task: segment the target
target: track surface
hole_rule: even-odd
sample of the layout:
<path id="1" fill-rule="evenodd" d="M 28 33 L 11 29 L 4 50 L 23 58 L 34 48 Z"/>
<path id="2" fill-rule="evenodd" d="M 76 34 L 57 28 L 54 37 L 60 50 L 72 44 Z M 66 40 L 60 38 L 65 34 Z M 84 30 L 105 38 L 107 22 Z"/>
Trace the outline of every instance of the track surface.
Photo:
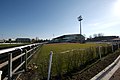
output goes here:
<path id="1" fill-rule="evenodd" d="M 120 80 L 120 67 L 113 75 L 110 79 L 111 80 Z"/>

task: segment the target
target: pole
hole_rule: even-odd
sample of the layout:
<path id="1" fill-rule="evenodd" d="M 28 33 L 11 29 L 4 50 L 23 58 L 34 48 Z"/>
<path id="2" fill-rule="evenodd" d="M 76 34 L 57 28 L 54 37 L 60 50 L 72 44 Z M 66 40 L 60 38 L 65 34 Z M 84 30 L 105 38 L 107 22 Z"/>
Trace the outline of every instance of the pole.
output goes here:
<path id="1" fill-rule="evenodd" d="M 2 76 L 1 78 L 2 74 L 2 71 L 0 71 L 0 80 L 2 80 Z"/>
<path id="2" fill-rule="evenodd" d="M 48 72 L 48 76 L 47 80 L 51 79 L 50 78 L 51 66 L 52 62 L 52 58 L 53 52 L 51 50 L 50 55 L 49 63 Z"/>
<path id="3" fill-rule="evenodd" d="M 23 56 L 21 56 L 20 61 L 21 64 L 23 61 Z M 20 53 L 22 54 L 23 51 L 20 47 Z M 23 69 L 23 67 L 22 67 L 19 69 Z"/>
<path id="4" fill-rule="evenodd" d="M 81 23 L 82 19 L 83 21 L 81 14 L 78 18 L 78 21 L 80 21 L 80 43 L 82 43 L 82 34 Z"/>
<path id="5" fill-rule="evenodd" d="M 112 47 L 112 52 L 114 52 L 113 44 L 111 45 Z"/>
<path id="6" fill-rule="evenodd" d="M 12 80 L 12 53 L 9 53 L 8 56 L 9 56 L 8 59 L 9 57 L 8 64 L 8 80 Z"/>
<path id="7" fill-rule="evenodd" d="M 82 43 L 81 36 L 82 36 L 81 33 L 81 20 L 80 23 L 80 43 Z"/>
<path id="8" fill-rule="evenodd" d="M 99 51 L 100 61 L 101 59 L 101 46 L 99 46 Z"/>
<path id="9" fill-rule="evenodd" d="M 82 32 L 81 31 L 81 20 L 80 23 L 80 36 Z"/>
<path id="10" fill-rule="evenodd" d="M 25 50 L 25 55 L 24 60 L 25 58 L 25 63 L 24 68 L 25 66 L 25 71 L 27 71 L 27 50 Z"/>
<path id="11" fill-rule="evenodd" d="M 119 48 L 119 42 L 118 44 L 118 50 Z"/>

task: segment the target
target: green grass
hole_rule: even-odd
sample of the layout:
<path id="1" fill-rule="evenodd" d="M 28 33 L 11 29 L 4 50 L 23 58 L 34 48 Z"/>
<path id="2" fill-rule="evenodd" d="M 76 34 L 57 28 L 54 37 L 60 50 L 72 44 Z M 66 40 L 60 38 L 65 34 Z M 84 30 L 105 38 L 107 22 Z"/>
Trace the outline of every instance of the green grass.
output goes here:
<path id="1" fill-rule="evenodd" d="M 70 73 L 70 72 L 75 70 L 79 68 L 81 67 L 79 66 L 85 65 L 91 61 L 95 59 L 99 59 L 99 47 L 97 46 L 102 46 L 101 51 L 102 56 L 106 55 L 111 52 L 111 46 L 107 44 L 87 44 L 71 43 L 65 43 L 61 44 L 46 44 L 42 46 L 33 58 L 31 62 L 34 63 L 36 63 L 38 66 L 38 72 L 40 76 L 40 78 L 45 78 L 47 77 L 47 73 L 48 67 L 49 57 L 50 51 L 53 51 L 53 55 L 52 68 L 51 75 L 53 76 L 57 76 L 61 77 L 63 74 Z M 66 53 L 61 53 L 61 52 L 65 52 Z M 69 51 L 67 52 L 64 51 Z"/>
<path id="2" fill-rule="evenodd" d="M 57 53 L 69 50 L 74 49 L 83 49 L 91 47 L 102 46 L 106 44 L 82 44 L 76 43 L 72 43 L 66 44 L 68 43 L 64 43 L 62 44 L 48 44 L 43 46 L 40 53 L 42 54 L 43 53 L 50 53 L 50 51 L 54 51 L 52 52 Z"/>

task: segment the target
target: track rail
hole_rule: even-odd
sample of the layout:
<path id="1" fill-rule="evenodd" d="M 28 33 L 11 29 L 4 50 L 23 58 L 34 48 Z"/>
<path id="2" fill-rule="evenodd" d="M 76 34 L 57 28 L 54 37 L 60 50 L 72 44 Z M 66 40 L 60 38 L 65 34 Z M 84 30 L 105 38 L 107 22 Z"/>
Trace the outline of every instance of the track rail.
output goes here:
<path id="1" fill-rule="evenodd" d="M 113 63 L 112 63 L 99 73 L 89 80 L 109 80 L 115 72 L 120 66 L 120 54 L 116 59 L 116 61 L 115 59 Z"/>
<path id="2" fill-rule="evenodd" d="M 17 47 L 6 49 L 0 50 L 0 72 L 1 70 L 3 74 L 2 79 L 7 80 L 5 79 L 10 80 L 14 79 L 13 78 L 13 75 L 18 73 L 21 72 L 25 71 L 27 67 L 27 64 L 28 62 L 31 58 L 36 52 L 39 46 L 41 46 L 45 43 L 34 43 L 36 44 L 32 44 L 23 46 Z M 0 76 L 1 78 L 1 74 Z"/>

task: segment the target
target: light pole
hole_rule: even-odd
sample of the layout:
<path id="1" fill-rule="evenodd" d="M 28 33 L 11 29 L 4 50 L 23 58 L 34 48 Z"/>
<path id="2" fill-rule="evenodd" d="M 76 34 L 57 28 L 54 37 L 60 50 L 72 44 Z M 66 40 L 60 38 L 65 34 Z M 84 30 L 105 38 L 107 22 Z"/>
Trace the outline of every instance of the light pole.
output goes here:
<path id="1" fill-rule="evenodd" d="M 81 15 L 78 17 L 78 21 L 80 21 L 80 43 L 82 43 L 82 36 L 81 38 L 82 34 L 81 23 L 81 22 L 83 19 Z"/>

